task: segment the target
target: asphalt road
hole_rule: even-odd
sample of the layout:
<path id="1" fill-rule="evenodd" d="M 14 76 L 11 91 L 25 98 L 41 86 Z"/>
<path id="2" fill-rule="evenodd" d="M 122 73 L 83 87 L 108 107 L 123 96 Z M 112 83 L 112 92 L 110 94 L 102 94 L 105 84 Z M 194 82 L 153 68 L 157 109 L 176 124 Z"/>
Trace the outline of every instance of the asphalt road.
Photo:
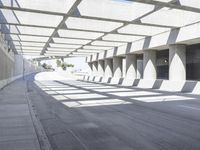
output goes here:
<path id="1" fill-rule="evenodd" d="M 173 93 L 144 89 L 121 87 L 112 86 L 100 84 L 90 83 L 80 81 L 64 80 L 34 81 L 31 77 L 28 79 L 28 95 L 36 109 L 41 122 L 52 146 L 53 150 L 200 150 L 200 101 L 199 96 L 188 94 Z"/>

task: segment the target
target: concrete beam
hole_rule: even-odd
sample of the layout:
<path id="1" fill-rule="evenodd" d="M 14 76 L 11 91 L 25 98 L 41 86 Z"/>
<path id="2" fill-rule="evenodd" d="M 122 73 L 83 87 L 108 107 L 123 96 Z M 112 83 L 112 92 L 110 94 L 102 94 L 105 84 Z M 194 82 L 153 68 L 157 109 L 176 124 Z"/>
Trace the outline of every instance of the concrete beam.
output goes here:
<path id="1" fill-rule="evenodd" d="M 196 32 L 200 27 L 200 22 L 194 24 L 183 27 L 182 27 L 179 29 L 175 29 L 161 33 L 157 35 L 151 37 L 138 40 L 131 43 L 129 48 L 128 50 L 126 46 L 121 46 L 116 49 L 112 49 L 99 53 L 99 56 L 103 56 L 99 59 L 111 58 L 114 56 L 118 56 L 127 54 L 132 53 L 143 53 L 143 50 L 148 50 L 152 49 L 157 50 L 167 49 L 169 44 L 171 45 L 180 43 L 183 44 L 189 45 L 197 43 L 199 43 L 200 39 L 200 32 Z M 92 54 L 87 60 L 96 60 Z"/>
<path id="2" fill-rule="evenodd" d="M 198 8 L 185 5 L 181 5 L 179 2 L 179 0 L 172 0 L 169 2 L 165 2 L 153 0 L 126 0 L 129 1 L 137 2 L 141 3 L 150 4 L 162 7 L 166 7 L 174 9 L 178 9 L 186 11 L 197 12 L 195 13 L 200 13 L 200 9 Z"/>

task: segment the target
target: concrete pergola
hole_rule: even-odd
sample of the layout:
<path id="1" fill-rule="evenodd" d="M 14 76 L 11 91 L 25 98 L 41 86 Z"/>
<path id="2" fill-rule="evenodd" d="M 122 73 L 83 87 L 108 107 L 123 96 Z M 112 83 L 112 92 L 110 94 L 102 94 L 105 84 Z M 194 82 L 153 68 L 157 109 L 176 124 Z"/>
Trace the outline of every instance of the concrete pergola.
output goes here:
<path id="1" fill-rule="evenodd" d="M 196 0 L 115 0 L 61 0 L 57 1 L 53 0 L 1 0 L 0 2 L 1 16 L 0 20 L 1 28 L 1 32 L 5 34 L 5 38 L 10 46 L 16 53 L 20 53 L 26 55 L 65 56 L 63 57 L 80 56 L 86 56 L 101 53 L 107 50 L 111 50 L 116 48 L 141 39 L 151 38 L 152 36 L 179 28 L 198 22 L 200 19 L 200 3 Z"/>
<path id="2" fill-rule="evenodd" d="M 150 150 L 200 150 L 200 105 L 199 101 L 200 95 L 200 0 L 0 0 L 0 122 L 0 150 L 80 150 L 131 150 L 135 149 Z M 54 67 L 54 62 L 48 63 L 48 59 L 63 59 L 68 57 L 77 57 L 79 58 L 64 60 L 75 65 L 73 70 L 69 68 L 64 71 L 60 68 L 48 69 L 50 64 Z M 85 58 L 89 68 L 79 63 Z M 28 56 L 32 59 L 27 61 Z"/>

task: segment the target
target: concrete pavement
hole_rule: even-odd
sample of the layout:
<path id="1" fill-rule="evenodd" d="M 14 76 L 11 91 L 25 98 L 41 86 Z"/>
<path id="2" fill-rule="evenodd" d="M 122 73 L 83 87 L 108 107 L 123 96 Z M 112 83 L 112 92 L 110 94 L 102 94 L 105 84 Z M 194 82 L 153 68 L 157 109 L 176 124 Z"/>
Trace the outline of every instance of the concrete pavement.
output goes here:
<path id="1" fill-rule="evenodd" d="M 153 90 L 100 84 L 71 80 L 57 80 L 58 78 L 54 80 L 49 80 L 42 74 L 43 80 L 34 81 L 33 75 L 26 78 L 27 82 L 27 87 L 24 81 L 17 80 L 0 91 L 0 150 L 40 150 L 41 146 L 38 141 L 36 132 L 31 117 L 30 111 L 26 97 L 26 92 L 29 99 L 34 106 L 41 124 L 47 136 L 53 150 L 200 150 L 200 106 L 199 95 L 195 95 L 179 93 L 165 92 Z"/>
<path id="2" fill-rule="evenodd" d="M 36 108 L 38 115 L 48 137 L 53 149 L 58 150 L 137 150 L 200 150 L 200 105 L 199 96 L 187 94 L 176 93 L 134 88 L 122 87 L 69 80 L 60 80 L 55 81 L 51 80 L 35 81 L 29 78 L 28 85 L 29 92 L 28 95 L 32 102 Z"/>
<path id="3" fill-rule="evenodd" d="M 35 130 L 33 124 L 31 116 L 29 109 L 28 102 L 25 95 L 26 91 L 26 86 L 25 82 L 21 80 L 17 80 L 0 91 L 0 149 L 3 150 L 40 150 L 40 148 Z"/>

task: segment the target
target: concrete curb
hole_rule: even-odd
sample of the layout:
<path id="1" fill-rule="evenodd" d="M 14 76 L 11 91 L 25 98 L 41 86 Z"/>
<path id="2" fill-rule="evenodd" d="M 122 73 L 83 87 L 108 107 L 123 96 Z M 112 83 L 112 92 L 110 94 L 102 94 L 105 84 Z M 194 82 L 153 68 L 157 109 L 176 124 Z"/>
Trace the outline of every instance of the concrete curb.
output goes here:
<path id="1" fill-rule="evenodd" d="M 38 144 L 39 142 L 40 148 L 42 150 L 53 150 L 51 146 L 47 136 L 41 123 L 39 119 L 35 108 L 34 107 L 34 106 L 28 96 L 28 92 L 27 83 L 26 81 L 26 88 L 27 90 L 25 92 L 26 98 L 28 102 L 29 109 L 31 116 L 32 122 L 33 120 L 33 125 L 35 129 L 36 134 L 38 139 Z"/>

